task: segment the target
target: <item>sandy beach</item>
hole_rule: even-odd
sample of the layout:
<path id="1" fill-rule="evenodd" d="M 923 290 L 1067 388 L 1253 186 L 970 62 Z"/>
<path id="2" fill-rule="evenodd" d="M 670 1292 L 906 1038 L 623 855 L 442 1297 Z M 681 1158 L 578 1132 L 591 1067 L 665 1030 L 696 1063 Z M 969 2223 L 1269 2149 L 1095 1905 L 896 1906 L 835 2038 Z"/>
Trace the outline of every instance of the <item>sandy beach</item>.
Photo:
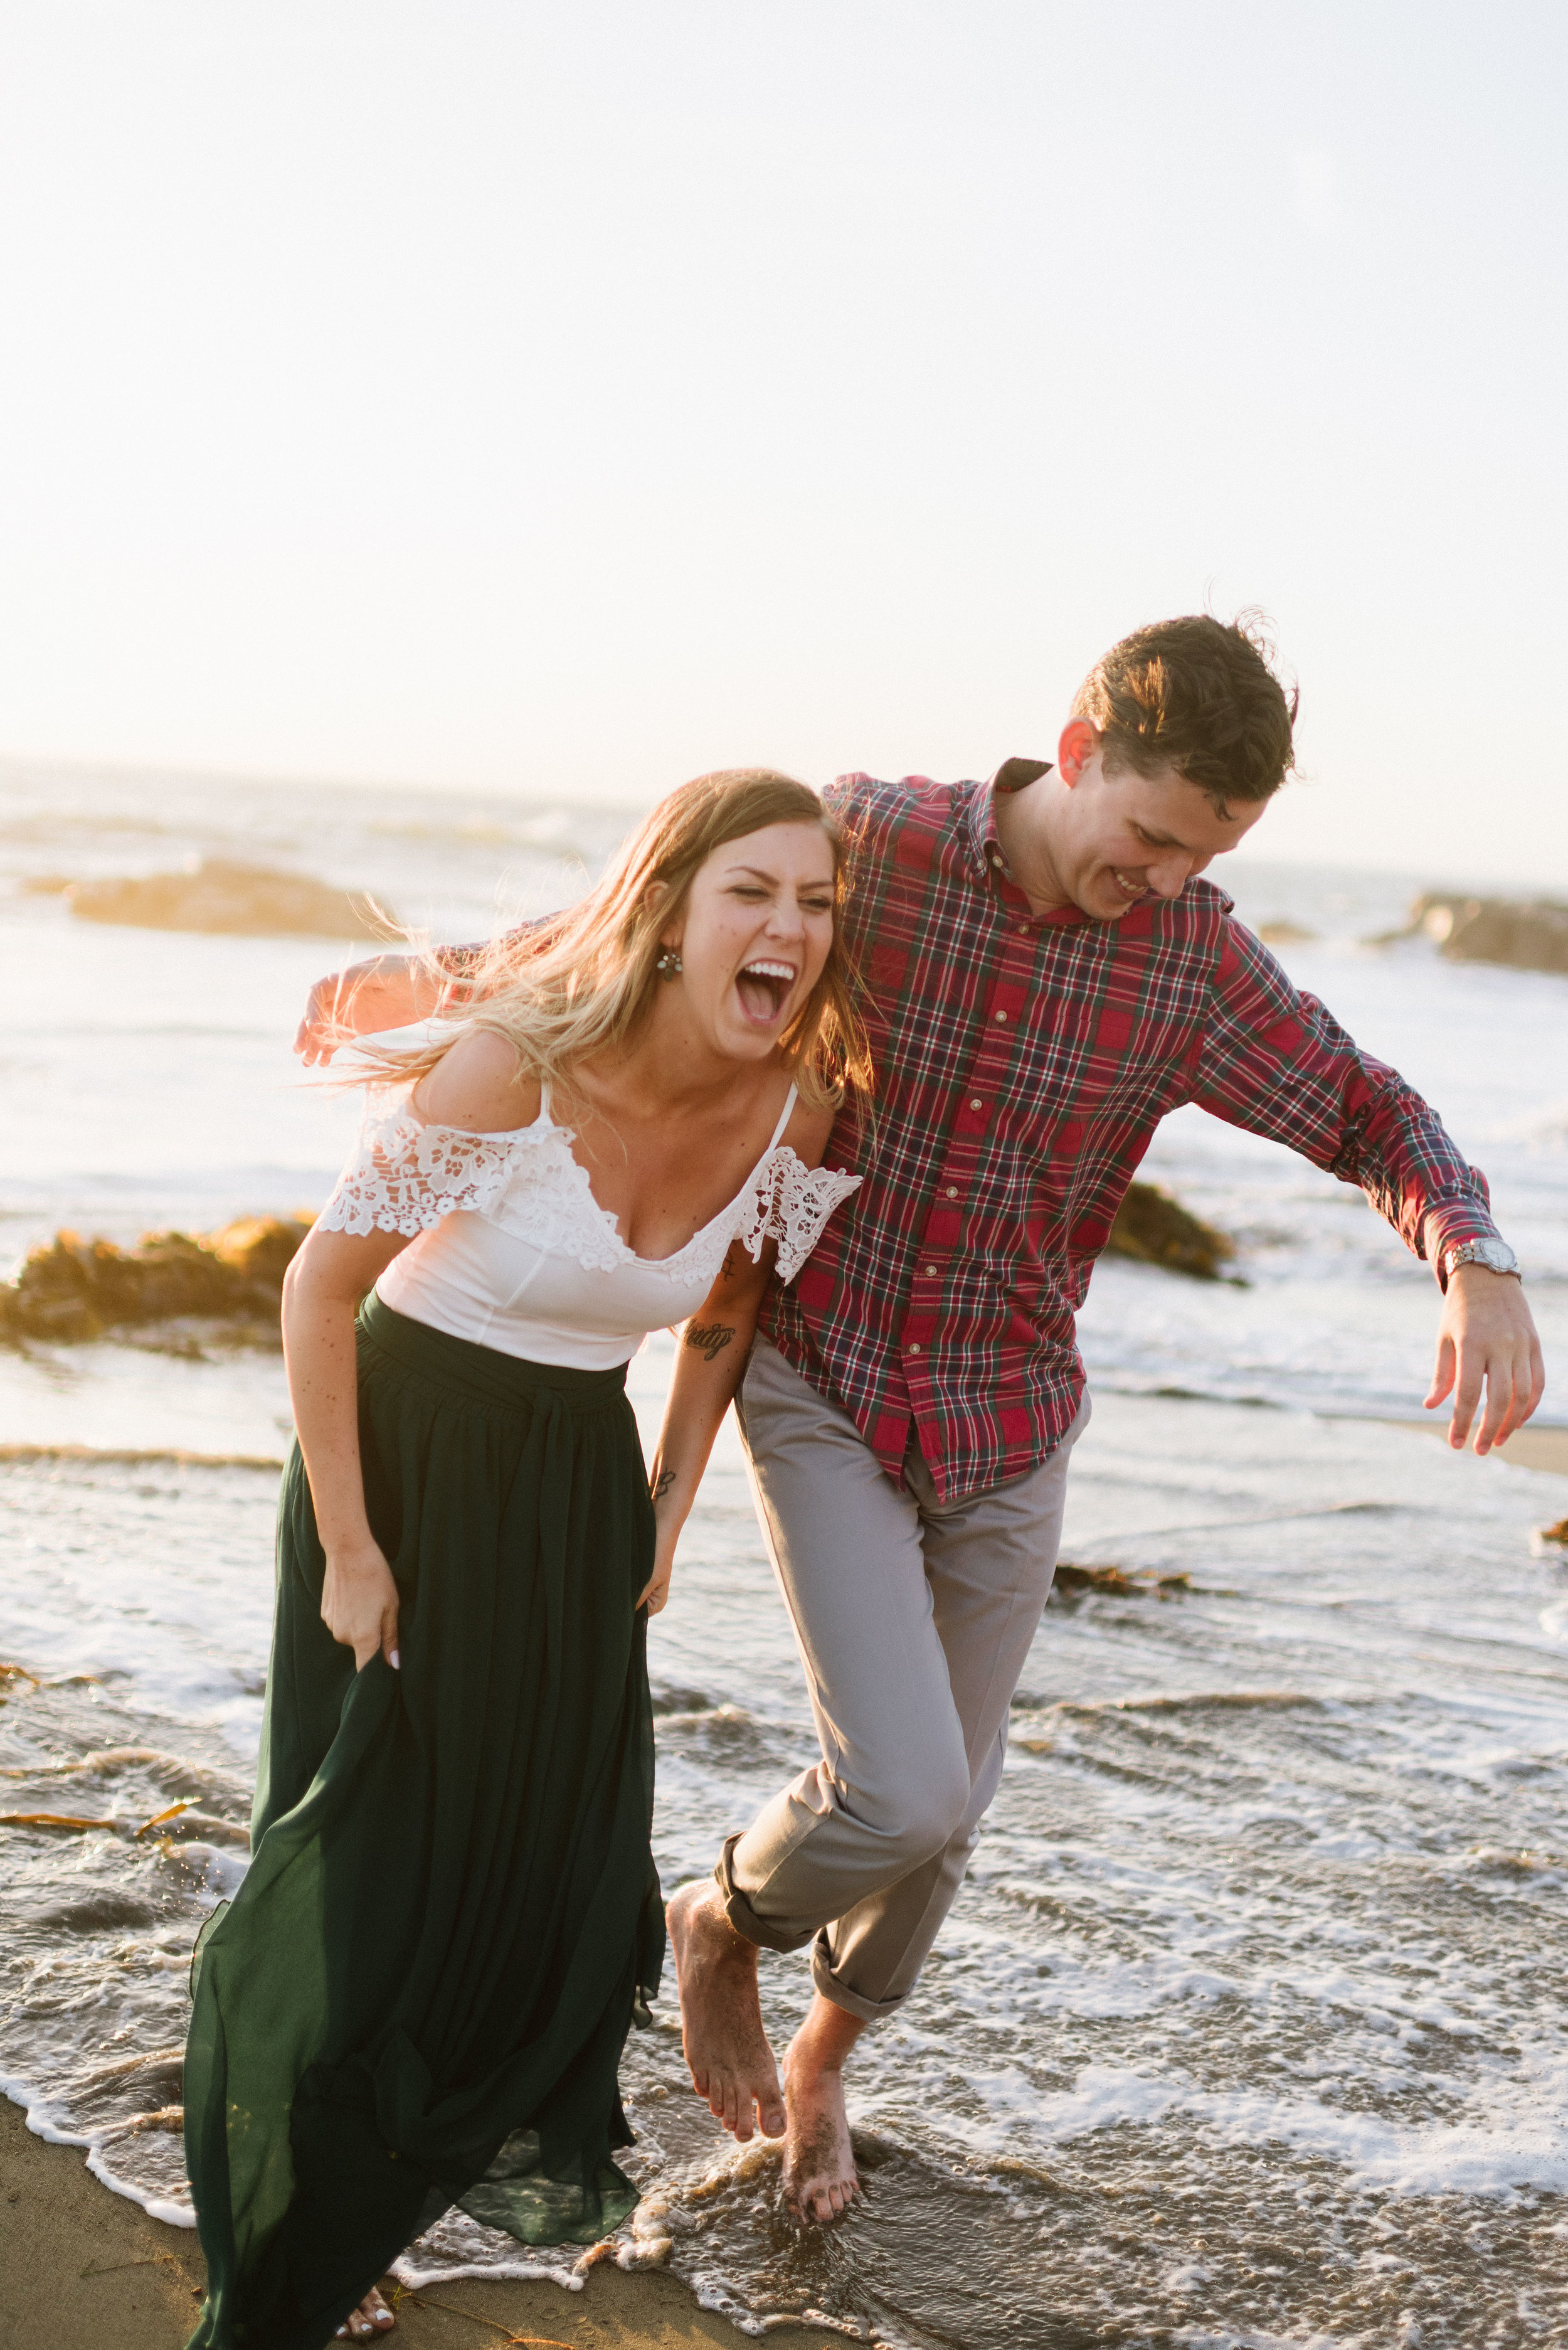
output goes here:
<path id="1" fill-rule="evenodd" d="M 109 2191 L 86 2169 L 80 2149 L 47 2144 L 29 2132 L 20 2107 L 0 2098 L 0 2350 L 180 2350 L 194 2320 L 204 2286 L 204 2266 L 195 2233 L 153 2220 L 137 2205 Z M 387 2295 L 398 2303 L 399 2328 L 386 2339 L 420 2350 L 460 2350 L 460 2345 L 563 2345 L 563 2350 L 684 2349 L 713 2344 L 737 2350 L 749 2338 L 699 2304 L 678 2281 L 654 2272 L 627 2272 L 606 2262 L 594 2268 L 581 2294 L 545 2282 L 464 2281 L 410 2295 L 388 2281 Z M 843 2336 L 809 2325 L 770 2328 L 768 2341 L 784 2350 L 827 2350 Z"/>

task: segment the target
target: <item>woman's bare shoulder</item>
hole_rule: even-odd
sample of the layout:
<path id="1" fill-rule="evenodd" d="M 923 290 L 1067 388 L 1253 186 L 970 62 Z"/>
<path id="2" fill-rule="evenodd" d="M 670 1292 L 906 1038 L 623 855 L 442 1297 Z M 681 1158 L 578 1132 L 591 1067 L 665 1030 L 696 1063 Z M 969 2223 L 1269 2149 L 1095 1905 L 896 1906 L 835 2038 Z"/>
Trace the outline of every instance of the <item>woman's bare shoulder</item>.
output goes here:
<path id="1" fill-rule="evenodd" d="M 476 1133 L 510 1132 L 535 1123 L 542 1105 L 539 1076 L 508 1039 L 493 1030 L 476 1026 L 460 1037 L 416 1087 L 411 1106 L 423 1121 Z"/>

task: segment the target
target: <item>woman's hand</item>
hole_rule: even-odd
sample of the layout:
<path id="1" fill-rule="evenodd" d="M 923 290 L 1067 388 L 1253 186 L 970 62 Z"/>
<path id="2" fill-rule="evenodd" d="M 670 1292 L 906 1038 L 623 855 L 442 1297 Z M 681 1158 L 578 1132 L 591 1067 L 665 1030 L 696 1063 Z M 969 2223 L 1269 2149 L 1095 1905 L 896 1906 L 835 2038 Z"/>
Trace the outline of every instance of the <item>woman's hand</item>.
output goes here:
<path id="1" fill-rule="evenodd" d="M 398 1596 L 390 1571 L 367 1522 L 358 1420 L 356 1308 L 358 1300 L 407 1243 L 401 1235 L 375 1232 L 361 1237 L 323 1229 L 318 1222 L 291 1260 L 283 1283 L 282 1324 L 290 1396 L 317 1528 L 327 1561 L 320 1611 L 335 1639 L 353 1648 L 358 1668 L 379 1648 L 391 1664 L 397 1664 Z"/>
<path id="2" fill-rule="evenodd" d="M 639 1607 L 646 1607 L 650 1617 L 662 1610 L 667 1604 L 674 1563 L 676 1538 L 672 1532 L 667 1538 L 661 1536 L 656 1544 L 654 1572 L 637 1602 Z"/>
<path id="3" fill-rule="evenodd" d="M 357 1671 L 379 1650 L 395 1669 L 399 1666 L 398 1635 L 399 1595 L 388 1564 L 379 1547 L 368 1535 L 356 1544 L 329 1551 L 319 1613 L 337 1641 L 353 1648 Z"/>

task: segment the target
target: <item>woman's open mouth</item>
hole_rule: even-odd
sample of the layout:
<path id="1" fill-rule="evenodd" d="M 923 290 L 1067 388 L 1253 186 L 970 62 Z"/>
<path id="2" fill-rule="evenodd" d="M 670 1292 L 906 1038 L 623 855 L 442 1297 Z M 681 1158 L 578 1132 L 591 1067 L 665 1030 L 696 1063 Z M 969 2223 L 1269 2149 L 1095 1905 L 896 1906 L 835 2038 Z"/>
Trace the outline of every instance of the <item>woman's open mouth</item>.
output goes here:
<path id="1" fill-rule="evenodd" d="M 756 960 L 742 968 L 735 983 L 747 1019 L 762 1024 L 772 1024 L 779 1018 L 797 976 L 795 967 L 784 961 Z"/>

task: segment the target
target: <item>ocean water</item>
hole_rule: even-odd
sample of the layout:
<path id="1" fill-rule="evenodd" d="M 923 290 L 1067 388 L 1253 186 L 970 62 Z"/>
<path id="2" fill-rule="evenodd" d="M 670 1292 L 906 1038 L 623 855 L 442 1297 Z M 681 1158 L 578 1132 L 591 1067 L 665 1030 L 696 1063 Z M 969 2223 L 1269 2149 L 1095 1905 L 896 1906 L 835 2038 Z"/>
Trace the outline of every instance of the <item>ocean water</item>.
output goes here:
<path id="1" fill-rule="evenodd" d="M 1568 1553 L 1535 1538 L 1568 1508 L 1565 1482 L 1465 1457 L 1387 1423 L 1417 1415 L 1429 1369 L 1437 1293 L 1358 1195 L 1269 1147 L 1186 1112 L 1163 1128 L 1147 1169 L 1239 1238 L 1241 1286 L 1196 1284 L 1114 1261 L 1097 1271 L 1082 1326 L 1096 1409 L 1072 1470 L 1064 1555 L 1124 1570 L 1126 1589 L 1068 1588 L 1047 1609 L 1015 1706 L 1010 1765 L 969 1882 L 916 1997 L 857 2054 L 851 2094 L 867 2199 L 836 2230 L 802 2230 L 781 2208 L 776 2155 L 724 2140 L 685 2085 L 672 1998 L 628 2051 L 643 2205 L 610 2256 L 667 2264 L 750 2331 L 802 2314 L 898 2350 L 1096 2345 L 1502 2345 L 1568 2343 L 1568 2049 L 1560 1991 L 1568 1941 Z M 74 1824 L 0 1829 L 0 2085 L 118 2190 L 188 2221 L 178 2121 L 189 1947 L 200 1916 L 240 1877 L 271 1610 L 271 1517 L 289 1419 L 279 1357 L 191 1335 L 183 1353 L 123 1343 L 0 1355 L 0 1810 Z M 14 775 L 0 786 L 0 944 L 6 990 L 0 1250 L 12 1257 L 64 1224 L 114 1236 L 319 1203 L 354 1129 L 353 1097 L 299 1081 L 286 1048 L 306 983 L 354 949 L 94 928 L 28 879 L 160 870 L 198 853 L 241 856 L 374 891 L 401 917 L 460 937 L 572 895 L 629 816 L 427 796 Z M 1525 1260 L 1550 1360 L 1568 1340 L 1568 981 L 1444 965 L 1423 941 L 1370 951 L 1417 888 L 1465 877 L 1303 873 L 1244 865 L 1228 878 L 1247 916 L 1314 932 L 1281 951 L 1295 976 L 1432 1097 L 1491 1180 L 1501 1221 Z M 657 1852 L 667 1884 L 709 1868 L 717 1843 L 813 1751 L 796 1660 L 727 1427 L 651 1647 L 660 1729 Z M 405 2256 L 410 2280 L 498 2266 L 579 2282 L 570 2262 L 449 2220 Z M 786 2037 L 809 1992 L 800 1960 L 763 1958 L 769 2028 Z M 651 1433 L 673 1351 L 660 1337 L 631 1367 L 633 1399 Z"/>

